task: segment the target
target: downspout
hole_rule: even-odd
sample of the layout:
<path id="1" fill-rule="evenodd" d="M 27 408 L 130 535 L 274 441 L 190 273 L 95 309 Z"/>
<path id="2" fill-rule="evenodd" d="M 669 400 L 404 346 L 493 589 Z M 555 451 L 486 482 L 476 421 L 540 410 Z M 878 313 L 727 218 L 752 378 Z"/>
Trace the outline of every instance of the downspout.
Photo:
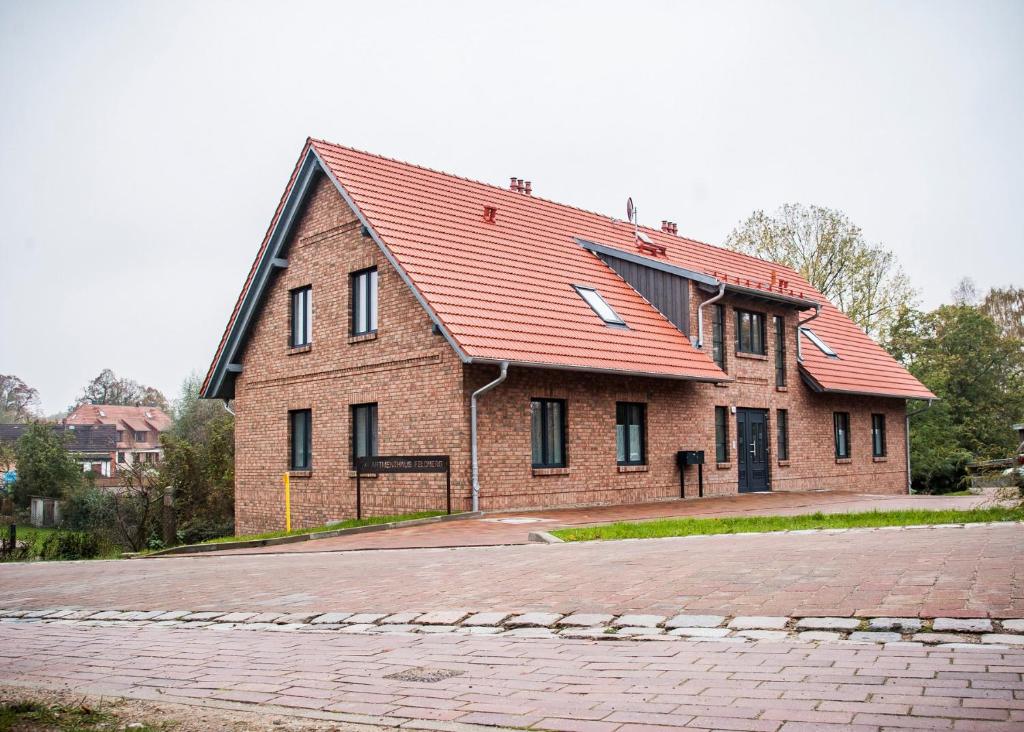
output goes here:
<path id="1" fill-rule="evenodd" d="M 500 366 L 500 374 L 496 379 L 473 392 L 471 396 L 471 463 L 472 485 L 472 512 L 479 512 L 479 479 L 477 424 L 477 401 L 478 397 L 496 387 L 506 379 L 509 365 L 508 361 L 501 361 Z"/>
<path id="2" fill-rule="evenodd" d="M 222 403 L 225 410 L 233 416 L 235 416 L 235 412 L 229 405 L 229 399 L 223 399 Z"/>
<path id="3" fill-rule="evenodd" d="M 797 357 L 798 362 L 802 363 L 802 343 L 801 334 L 803 326 L 819 317 L 822 309 L 820 305 L 816 304 L 815 307 L 815 314 L 802 321 L 798 321 L 798 326 L 796 330 L 796 335 Z"/>
<path id="4" fill-rule="evenodd" d="M 703 308 L 707 305 L 714 303 L 722 298 L 725 293 L 725 283 L 719 283 L 719 289 L 717 294 L 711 298 L 701 302 L 698 306 L 697 316 L 698 326 L 698 333 L 694 345 L 699 349 L 703 347 L 704 333 Z"/>
<path id="5" fill-rule="evenodd" d="M 910 430 L 910 418 L 926 411 L 932 407 L 933 399 L 928 399 L 925 406 L 912 412 L 907 412 L 905 418 L 906 461 L 907 479 L 907 489 L 908 495 L 912 493 L 911 453 Z"/>

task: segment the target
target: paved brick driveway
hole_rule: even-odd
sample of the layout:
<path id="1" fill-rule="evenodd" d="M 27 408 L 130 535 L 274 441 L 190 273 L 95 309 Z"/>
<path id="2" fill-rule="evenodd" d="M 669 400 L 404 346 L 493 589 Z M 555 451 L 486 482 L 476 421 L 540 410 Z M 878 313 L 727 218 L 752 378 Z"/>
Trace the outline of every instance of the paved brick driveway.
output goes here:
<path id="1" fill-rule="evenodd" d="M 452 731 L 444 722 L 524 727 L 571 732 L 632 732 L 678 729 L 715 729 L 796 732 L 800 730 L 851 730 L 874 732 L 884 729 L 1017 730 L 1024 728 L 1024 650 L 940 648 L 761 642 L 737 646 L 716 642 L 615 642 L 409 635 L 350 636 L 242 631 L 110 627 L 106 628 L 0 623 L 0 643 L 7 661 L 4 674 L 6 683 L 71 689 L 79 692 L 212 705 L 262 704 L 269 710 L 344 721 Z M 424 667 L 455 672 L 460 675 L 432 682 L 387 679 L 388 675 Z"/>
<path id="2" fill-rule="evenodd" d="M 839 533 L 740 535 L 600 543 L 382 551 L 187 557 L 126 561 L 0 565 L 0 607 L 36 609 L 55 606 L 152 610 L 156 609 L 387 612 L 440 609 L 641 612 L 669 615 L 682 611 L 728 615 L 851 615 L 1024 617 L 1024 525 L 1016 524 L 898 530 L 855 530 Z"/>
<path id="3" fill-rule="evenodd" d="M 706 518 L 751 515 L 796 515 L 816 512 L 841 513 L 909 508 L 929 510 L 948 509 L 965 509 L 988 503 L 990 499 L 978 496 L 945 497 L 934 496 L 878 495 L 828 491 L 811 492 L 784 492 L 749 494 L 620 506 L 489 514 L 482 519 L 430 524 L 383 532 L 351 535 L 321 540 L 254 549 L 232 550 L 231 553 L 285 553 L 373 549 L 472 546 L 483 546 L 527 543 L 528 531 L 628 520 L 642 520 L 681 516 Z"/>

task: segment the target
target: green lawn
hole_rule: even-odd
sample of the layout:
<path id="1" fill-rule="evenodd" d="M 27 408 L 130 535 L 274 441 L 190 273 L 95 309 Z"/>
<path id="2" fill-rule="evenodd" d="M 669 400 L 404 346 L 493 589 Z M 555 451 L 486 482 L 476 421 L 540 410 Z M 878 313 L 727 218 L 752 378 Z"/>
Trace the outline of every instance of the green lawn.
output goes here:
<path id="1" fill-rule="evenodd" d="M 310 528 L 296 529 L 289 532 L 284 530 L 239 536 L 228 536 L 211 539 L 201 543 L 210 544 L 267 539 L 306 534 L 370 525 L 434 517 L 444 515 L 445 511 L 426 511 L 397 515 L 365 518 L 361 519 L 351 519 L 329 525 L 324 525 Z"/>
<path id="2" fill-rule="evenodd" d="M 1024 508 L 1004 508 L 997 507 L 971 510 L 918 510 L 878 511 L 842 514 L 815 514 L 791 516 L 749 516 L 729 518 L 677 518 L 638 522 L 622 522 L 593 527 L 571 528 L 557 530 L 550 532 L 565 541 L 613 540 L 641 538 L 656 538 L 710 534 L 722 534 L 817 529 L 873 527 L 1024 520 Z"/>
<path id="3" fill-rule="evenodd" d="M 95 732 L 106 730 L 124 729 L 115 716 L 104 709 L 95 709 L 84 704 L 72 705 L 51 704 L 34 701 L 0 703 L 0 732 Z M 154 732 L 170 729 L 162 722 L 152 725 L 139 721 L 140 726 L 131 728 L 139 732 Z"/>

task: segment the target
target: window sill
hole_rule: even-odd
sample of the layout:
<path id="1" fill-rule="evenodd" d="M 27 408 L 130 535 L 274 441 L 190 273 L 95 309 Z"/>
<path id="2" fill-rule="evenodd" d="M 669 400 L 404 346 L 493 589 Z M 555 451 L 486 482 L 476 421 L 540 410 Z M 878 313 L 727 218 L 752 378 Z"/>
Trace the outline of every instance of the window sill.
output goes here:
<path id="1" fill-rule="evenodd" d="M 378 478 L 378 474 L 374 473 L 362 473 L 359 477 L 362 479 L 374 479 Z M 347 476 L 351 479 L 355 479 L 357 476 L 357 472 L 354 470 L 350 470 Z"/>
<path id="2" fill-rule="evenodd" d="M 312 470 L 289 470 L 288 472 L 289 478 L 308 478 L 312 477 Z"/>
<path id="3" fill-rule="evenodd" d="M 886 462 L 888 461 L 888 457 L 886 456 L 873 456 L 873 462 L 878 463 Z"/>
<path id="4" fill-rule="evenodd" d="M 727 470 L 733 468 L 733 464 L 730 462 L 716 462 L 716 469 L 721 470 Z"/>
<path id="5" fill-rule="evenodd" d="M 377 330 L 372 332 L 356 335 L 352 335 L 348 337 L 348 343 L 352 344 L 376 340 L 378 336 Z"/>
<path id="6" fill-rule="evenodd" d="M 568 475 L 571 470 L 567 467 L 553 467 L 549 468 L 532 468 L 532 473 L 534 477 L 562 475 Z"/>
<path id="7" fill-rule="evenodd" d="M 788 387 L 783 385 L 784 386 L 776 386 L 776 391 L 779 392 L 788 392 Z"/>
<path id="8" fill-rule="evenodd" d="M 635 473 L 648 472 L 650 466 L 646 465 L 618 465 L 617 469 L 619 473 Z"/>
<path id="9" fill-rule="evenodd" d="M 310 352 L 312 349 L 312 344 L 307 344 L 305 345 L 288 347 L 286 351 L 286 355 L 293 355 Z"/>
<path id="10" fill-rule="evenodd" d="M 852 458 L 836 458 L 835 461 L 836 464 L 851 464 L 852 462 Z"/>
<path id="11" fill-rule="evenodd" d="M 768 360 L 768 354 L 745 353 L 747 352 L 736 351 L 734 355 L 738 358 L 743 358 L 764 361 Z"/>
<path id="12" fill-rule="evenodd" d="M 787 459 L 783 459 L 785 460 L 778 460 L 777 462 L 778 466 L 783 467 L 787 467 L 791 465 L 791 460 Z"/>

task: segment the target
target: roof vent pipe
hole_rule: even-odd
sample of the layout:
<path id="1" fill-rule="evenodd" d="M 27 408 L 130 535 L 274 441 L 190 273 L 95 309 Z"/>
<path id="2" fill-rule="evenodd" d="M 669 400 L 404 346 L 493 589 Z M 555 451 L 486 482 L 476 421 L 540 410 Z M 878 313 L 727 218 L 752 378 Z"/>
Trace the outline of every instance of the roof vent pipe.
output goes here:
<path id="1" fill-rule="evenodd" d="M 517 190 L 516 183 L 516 177 L 512 176 L 511 178 L 510 176 L 510 181 L 509 190 L 511 191 L 515 191 Z"/>
<path id="2" fill-rule="evenodd" d="M 801 335 L 803 327 L 808 323 L 819 317 L 821 313 L 821 306 L 817 304 L 815 306 L 815 314 L 802 321 L 798 321 L 796 332 L 796 337 L 797 357 L 798 363 L 802 363 L 802 342 Z"/>
<path id="3" fill-rule="evenodd" d="M 696 340 L 692 342 L 699 349 L 703 349 L 704 331 L 703 308 L 707 305 L 714 303 L 722 298 L 725 293 L 725 282 L 720 282 L 718 293 L 710 299 L 702 301 L 698 306 L 697 318 L 698 326 L 698 334 Z"/>
<path id="4" fill-rule="evenodd" d="M 501 361 L 500 366 L 500 374 L 496 379 L 473 392 L 471 396 L 471 464 L 472 486 L 472 512 L 479 512 L 479 471 L 477 427 L 477 398 L 502 383 L 506 378 L 509 365 L 508 361 Z"/>
<path id="5" fill-rule="evenodd" d="M 526 195 L 532 195 L 532 185 L 531 181 L 527 180 L 526 182 L 525 180 L 525 189 L 524 191 Z"/>

